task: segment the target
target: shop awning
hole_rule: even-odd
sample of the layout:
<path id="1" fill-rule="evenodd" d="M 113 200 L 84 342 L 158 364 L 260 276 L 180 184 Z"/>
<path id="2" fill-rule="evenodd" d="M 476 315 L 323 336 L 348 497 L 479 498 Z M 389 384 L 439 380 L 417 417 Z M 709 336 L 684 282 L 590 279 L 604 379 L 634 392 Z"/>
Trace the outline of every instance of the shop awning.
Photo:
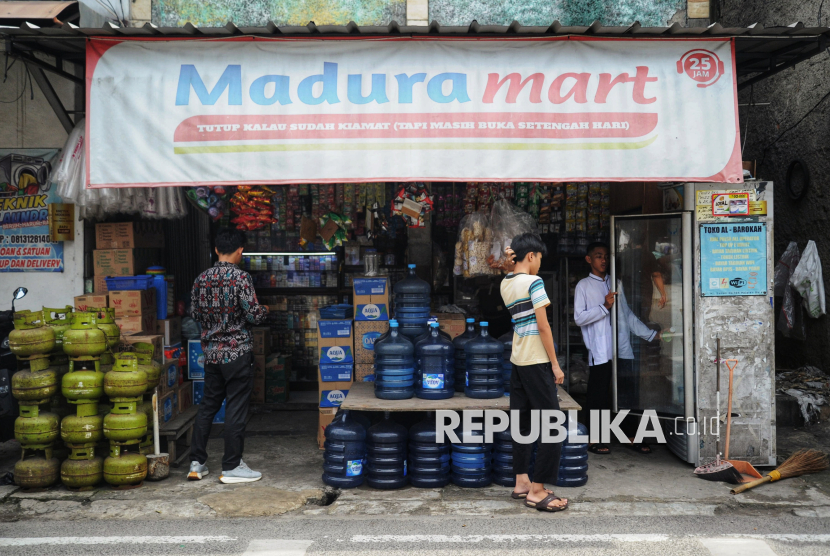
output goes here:
<path id="1" fill-rule="evenodd" d="M 0 26 L 19 26 L 28 23 L 42 27 L 50 27 L 71 24 L 79 20 L 79 7 L 77 1 L 56 2 L 52 1 L 5 1 L 0 3 Z"/>

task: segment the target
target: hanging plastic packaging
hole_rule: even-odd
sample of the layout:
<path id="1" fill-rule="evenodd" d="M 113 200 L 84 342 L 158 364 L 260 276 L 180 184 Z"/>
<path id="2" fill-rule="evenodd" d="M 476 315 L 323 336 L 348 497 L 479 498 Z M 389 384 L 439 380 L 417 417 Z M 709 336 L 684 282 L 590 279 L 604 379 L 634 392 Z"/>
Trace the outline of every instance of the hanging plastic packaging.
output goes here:
<path id="1" fill-rule="evenodd" d="M 790 277 L 800 261 L 800 255 L 796 242 L 791 242 L 775 269 L 775 290 L 777 295 L 780 286 L 782 290 L 782 308 L 776 327 L 785 337 L 802 340 L 806 340 L 806 332 L 799 295 L 790 284 Z"/>
<path id="2" fill-rule="evenodd" d="M 813 319 L 826 314 L 824 289 L 821 264 L 817 248 L 814 241 L 810 239 L 797 266 L 790 277 L 790 285 L 803 297 L 804 306 L 809 314 Z"/>
<path id="3" fill-rule="evenodd" d="M 460 223 L 458 240 L 455 247 L 455 256 L 453 273 L 467 278 L 486 275 L 498 274 L 500 272 L 491 268 L 487 263 L 493 237 L 489 216 L 482 212 L 474 212 L 464 217 Z"/>
<path id="4" fill-rule="evenodd" d="M 519 209 L 503 198 L 494 203 L 491 213 L 490 222 L 493 237 L 489 256 L 486 261 L 490 267 L 498 271 L 506 270 L 505 266 L 507 262 L 504 252 L 505 248 L 510 246 L 513 238 L 523 233 L 537 233 L 536 221 L 533 216 Z"/>

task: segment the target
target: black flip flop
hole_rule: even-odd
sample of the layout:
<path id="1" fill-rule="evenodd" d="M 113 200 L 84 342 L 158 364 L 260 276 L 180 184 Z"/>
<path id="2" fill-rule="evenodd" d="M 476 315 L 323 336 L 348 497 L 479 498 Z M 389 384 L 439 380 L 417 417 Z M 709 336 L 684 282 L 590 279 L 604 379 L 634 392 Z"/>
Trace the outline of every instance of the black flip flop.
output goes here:
<path id="1" fill-rule="evenodd" d="M 550 506 L 550 503 L 554 501 L 561 500 L 561 498 L 552 494 L 548 494 L 544 499 L 537 503 L 526 500 L 524 504 L 528 507 L 536 509 L 539 511 L 554 512 L 558 512 L 566 510 L 570 504 L 568 502 L 563 506 Z"/>
<path id="2" fill-rule="evenodd" d="M 609 455 L 611 452 L 610 447 L 604 444 L 594 444 L 589 446 L 588 450 L 593 453 L 600 455 Z M 605 451 L 599 451 L 603 449 Z"/>
<path id="3" fill-rule="evenodd" d="M 643 454 L 651 454 L 653 451 L 648 445 L 640 443 L 639 444 L 631 443 L 626 445 L 628 448 L 638 453 Z"/>

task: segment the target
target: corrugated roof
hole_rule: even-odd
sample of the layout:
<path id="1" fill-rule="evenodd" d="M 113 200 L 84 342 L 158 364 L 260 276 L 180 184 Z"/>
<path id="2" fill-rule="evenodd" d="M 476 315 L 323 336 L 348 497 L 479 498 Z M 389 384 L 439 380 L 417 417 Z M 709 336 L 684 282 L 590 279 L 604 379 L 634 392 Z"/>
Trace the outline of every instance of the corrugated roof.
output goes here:
<path id="1" fill-rule="evenodd" d="M 603 26 L 598 20 L 588 26 L 563 26 L 557 20 L 548 26 L 524 26 L 515 21 L 507 26 L 483 26 L 474 21 L 468 26 L 442 26 L 436 21 L 427 26 L 406 26 L 393 22 L 386 26 L 359 26 L 353 22 L 342 26 L 318 26 L 312 22 L 304 26 L 278 26 L 272 22 L 262 27 L 238 27 L 231 22 L 222 27 L 196 27 L 189 23 L 181 27 L 158 27 L 148 23 L 141 27 L 119 27 L 109 23 L 100 28 L 80 28 L 70 23 L 61 26 L 43 27 L 27 22 L 16 28 L 0 28 L 0 34 L 11 40 L 14 49 L 31 49 L 54 55 L 59 54 L 67 60 L 83 63 L 84 40 L 89 37 L 121 37 L 125 38 L 154 37 L 218 38 L 239 36 L 284 37 L 306 38 L 351 36 L 357 38 L 397 36 L 484 37 L 520 37 L 583 36 L 637 39 L 656 39 L 726 37 L 735 37 L 738 75 L 757 81 L 824 51 L 830 32 L 829 27 L 808 27 L 799 22 L 786 26 L 765 27 L 759 24 L 742 27 L 725 27 L 717 23 L 704 27 L 684 27 L 676 23 L 668 27 L 643 27 L 636 22 L 628 26 Z M 738 87 L 748 86 L 750 80 L 744 80 Z M 22 2 L 26 4 L 43 4 L 43 2 Z"/>
<path id="2" fill-rule="evenodd" d="M 2 1 L 0 5 L 0 25 L 20 25 L 25 22 L 35 22 L 43 24 L 50 22 L 60 25 L 77 20 L 79 16 L 78 1 L 65 1 L 61 2 L 51 1 Z"/>

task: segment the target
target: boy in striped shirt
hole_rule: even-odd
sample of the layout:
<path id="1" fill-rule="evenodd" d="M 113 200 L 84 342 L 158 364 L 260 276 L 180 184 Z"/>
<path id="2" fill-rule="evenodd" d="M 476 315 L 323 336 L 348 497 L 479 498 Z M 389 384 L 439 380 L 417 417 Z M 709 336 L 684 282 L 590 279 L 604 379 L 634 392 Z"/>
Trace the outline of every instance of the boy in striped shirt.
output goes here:
<path id="1" fill-rule="evenodd" d="M 501 282 L 500 293 L 515 323 L 511 360 L 513 366 L 510 384 L 510 409 L 520 411 L 520 427 L 523 437 L 530 434 L 530 410 L 560 410 L 556 386 L 563 383 L 564 375 L 557 362 L 552 334 L 545 309 L 550 303 L 541 278 L 537 276 L 546 247 L 539 236 L 526 232 L 514 238 L 510 246 L 515 255 L 515 269 Z M 513 440 L 513 466 L 516 473 L 516 484 L 512 497 L 526 499 L 525 504 L 542 511 L 562 511 L 568 507 L 568 499 L 561 499 L 545 488 L 545 483 L 554 484 L 557 479 L 561 453 L 561 443 L 539 443 L 534 472 L 534 483 L 529 482 L 528 471 L 533 444 L 519 444 Z"/>

